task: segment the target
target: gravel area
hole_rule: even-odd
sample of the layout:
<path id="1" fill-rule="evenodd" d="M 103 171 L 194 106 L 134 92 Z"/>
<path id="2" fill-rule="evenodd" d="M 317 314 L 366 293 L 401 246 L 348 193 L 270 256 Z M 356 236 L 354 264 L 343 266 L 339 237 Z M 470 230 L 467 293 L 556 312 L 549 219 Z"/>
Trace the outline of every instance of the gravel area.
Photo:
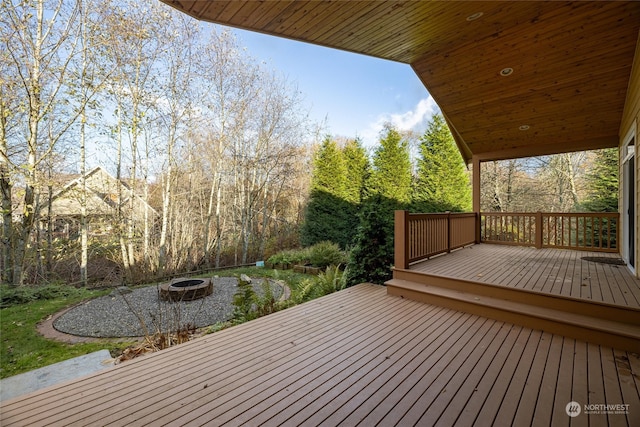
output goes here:
<path id="1" fill-rule="evenodd" d="M 193 301 L 169 302 L 160 299 L 157 285 L 136 289 L 129 293 L 121 294 L 120 290 L 115 290 L 109 295 L 88 301 L 71 309 L 56 319 L 53 325 L 56 330 L 78 336 L 102 338 L 145 336 L 144 324 L 151 334 L 159 330 L 175 329 L 175 325 L 193 324 L 197 327 L 203 327 L 231 319 L 233 311 L 233 296 L 238 290 L 237 279 L 232 277 L 215 277 L 212 295 Z M 279 298 L 283 292 L 283 286 L 274 281 L 270 281 L 274 297 Z M 254 290 L 261 294 L 263 279 L 253 279 Z"/>

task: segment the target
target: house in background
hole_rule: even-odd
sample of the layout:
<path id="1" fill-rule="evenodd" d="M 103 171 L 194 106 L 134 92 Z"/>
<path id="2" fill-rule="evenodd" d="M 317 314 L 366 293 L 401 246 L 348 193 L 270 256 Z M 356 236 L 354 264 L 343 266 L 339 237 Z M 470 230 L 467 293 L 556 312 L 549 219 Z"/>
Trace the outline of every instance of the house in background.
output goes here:
<path id="1" fill-rule="evenodd" d="M 473 164 L 474 212 L 460 215 L 396 213 L 396 245 L 394 277 L 385 287 L 364 284 L 249 322 L 78 380 L 3 403 L 0 421 L 4 425 L 66 424 L 283 425 L 443 425 L 542 425 L 640 426 L 640 302 L 638 208 L 638 124 L 640 120 L 640 2 L 472 1 L 253 1 L 162 1 L 198 19 L 410 64 L 439 105 L 465 160 Z M 612 147 L 620 148 L 620 212 L 611 216 L 561 213 L 507 214 L 497 217 L 480 212 L 480 167 L 486 161 Z"/>
<path id="2" fill-rule="evenodd" d="M 112 233 L 117 220 L 119 193 L 121 192 L 119 209 L 123 218 L 132 218 L 137 226 L 142 230 L 146 214 L 150 224 L 154 223 L 158 216 L 157 211 L 137 195 L 133 191 L 125 182 L 120 182 L 101 167 L 96 167 L 85 174 L 86 196 L 86 210 L 89 223 L 89 235 L 93 237 L 108 236 Z M 50 222 L 53 228 L 53 236 L 57 238 L 77 238 L 79 234 L 82 202 L 82 182 L 81 177 L 75 177 L 52 195 L 50 205 L 46 203 L 41 207 L 39 224 L 42 230 L 47 230 Z M 51 211 L 51 223 L 48 217 Z M 131 213 L 132 205 L 133 201 L 133 216 Z"/>

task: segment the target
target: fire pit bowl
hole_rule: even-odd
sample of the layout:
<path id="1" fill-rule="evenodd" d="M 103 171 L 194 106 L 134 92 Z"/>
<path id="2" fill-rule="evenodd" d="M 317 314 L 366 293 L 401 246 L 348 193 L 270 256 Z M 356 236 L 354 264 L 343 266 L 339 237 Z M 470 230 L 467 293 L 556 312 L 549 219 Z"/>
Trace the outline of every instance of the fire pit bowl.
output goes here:
<path id="1" fill-rule="evenodd" d="M 212 294 L 213 290 L 213 283 L 211 279 L 204 279 L 178 278 L 170 281 L 170 282 L 160 285 L 160 297 L 164 300 L 175 302 L 178 301 L 192 301 Z"/>

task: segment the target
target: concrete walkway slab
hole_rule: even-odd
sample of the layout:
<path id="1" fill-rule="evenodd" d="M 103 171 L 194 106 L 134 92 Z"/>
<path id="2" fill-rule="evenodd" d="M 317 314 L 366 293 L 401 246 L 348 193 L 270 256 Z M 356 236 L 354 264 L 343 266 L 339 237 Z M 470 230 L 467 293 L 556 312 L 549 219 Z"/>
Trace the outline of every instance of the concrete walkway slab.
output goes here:
<path id="1" fill-rule="evenodd" d="M 105 349 L 47 366 L 31 371 L 0 380 L 0 401 L 4 401 L 19 396 L 65 381 L 73 379 L 99 371 L 113 365 L 113 360 L 108 350 Z"/>

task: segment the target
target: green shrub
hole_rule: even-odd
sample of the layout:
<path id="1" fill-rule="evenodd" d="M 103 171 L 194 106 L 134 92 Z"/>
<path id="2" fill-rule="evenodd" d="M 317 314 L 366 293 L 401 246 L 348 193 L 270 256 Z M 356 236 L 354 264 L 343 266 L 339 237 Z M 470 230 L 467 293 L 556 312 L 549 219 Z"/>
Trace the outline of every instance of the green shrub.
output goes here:
<path id="1" fill-rule="evenodd" d="M 344 289 L 346 286 L 346 275 L 340 270 L 339 266 L 328 266 L 325 271 L 319 274 L 316 279 L 316 286 L 319 290 L 321 296 L 326 295 Z"/>
<path id="2" fill-rule="evenodd" d="M 256 295 L 250 281 L 238 280 L 238 291 L 234 294 L 233 301 L 234 309 L 233 314 L 233 318 L 236 323 L 240 323 L 257 318 L 252 315 L 254 302 Z"/>
<path id="3" fill-rule="evenodd" d="M 317 276 L 306 280 L 302 282 L 292 296 L 293 304 L 297 304 L 326 295 L 344 289 L 346 286 L 346 273 L 340 270 L 339 266 L 328 266 L 325 271 L 321 273 Z"/>
<path id="4" fill-rule="evenodd" d="M 346 257 L 344 253 L 340 249 L 338 244 L 328 241 L 324 241 L 314 245 L 309 248 L 309 260 L 312 265 L 316 267 L 323 268 L 330 266 L 337 266 L 345 263 Z"/>
<path id="5" fill-rule="evenodd" d="M 305 249 L 292 249 L 279 252 L 271 256 L 267 261 L 268 263 L 275 264 L 302 264 L 306 263 L 309 257 L 308 251 Z"/>
<path id="6" fill-rule="evenodd" d="M 375 194 L 363 204 L 358 231 L 355 241 L 355 245 L 351 252 L 349 262 L 347 266 L 348 274 L 347 281 L 349 287 L 363 282 L 369 282 L 381 284 L 392 278 L 392 267 L 394 260 L 394 210 L 405 208 L 398 202 Z"/>
<path id="7" fill-rule="evenodd" d="M 234 310 L 232 323 L 238 324 L 264 316 L 278 311 L 286 307 L 286 304 L 279 301 L 274 294 L 269 280 L 265 278 L 261 284 L 261 288 L 262 292 L 256 292 L 251 282 L 240 279 L 238 283 L 238 290 L 233 298 Z"/>

